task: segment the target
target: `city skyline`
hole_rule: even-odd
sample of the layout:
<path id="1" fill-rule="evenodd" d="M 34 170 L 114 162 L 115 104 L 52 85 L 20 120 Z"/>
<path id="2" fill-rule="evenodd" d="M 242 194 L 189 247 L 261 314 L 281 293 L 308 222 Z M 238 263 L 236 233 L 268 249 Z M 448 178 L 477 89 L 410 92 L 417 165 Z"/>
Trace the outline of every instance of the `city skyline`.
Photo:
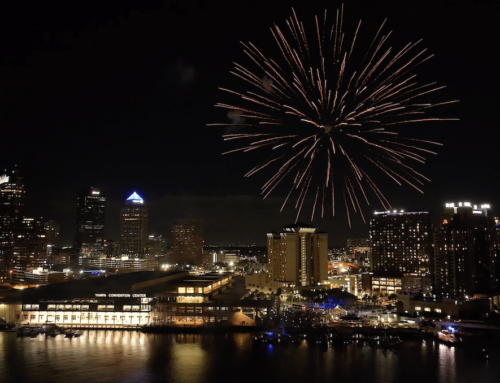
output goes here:
<path id="1" fill-rule="evenodd" d="M 228 148 L 221 138 L 223 130 L 205 127 L 207 123 L 226 118 L 212 107 L 220 99 L 219 86 L 230 84 L 232 62 L 243 58 L 239 41 L 251 41 L 267 52 L 276 48 L 269 43 L 272 22 L 282 23 L 294 6 L 304 23 L 327 8 L 333 12 L 339 4 L 319 1 L 312 7 L 299 1 L 265 3 L 245 2 L 237 4 L 222 1 L 216 4 L 171 2 L 157 6 L 147 3 L 103 8 L 101 13 L 60 9 L 56 12 L 48 6 L 35 10 L 24 22 L 31 25 L 5 23 L 1 28 L 7 28 L 1 64 L 9 70 L 4 82 L 2 110 L 3 141 L 25 145 L 8 145 L 0 154 L 1 169 L 11 169 L 17 164 L 26 182 L 28 215 L 53 219 L 61 225 L 61 244 L 71 244 L 74 231 L 76 192 L 81 188 L 100 187 L 107 195 L 106 238 L 119 240 L 119 211 L 124 200 L 134 189 L 147 199 L 150 212 L 150 232 L 167 234 L 170 221 L 192 217 L 204 219 L 206 243 L 223 244 L 233 242 L 265 244 L 263 233 L 295 220 L 296 211 L 291 207 L 278 212 L 286 196 L 279 192 L 263 202 L 258 195 L 262 179 L 246 179 L 240 165 L 242 157 L 235 156 L 230 162 L 219 155 Z M 399 209 L 440 211 L 447 200 L 479 200 L 491 202 L 494 214 L 499 201 L 495 191 L 500 185 L 500 179 L 493 170 L 496 146 L 494 127 L 498 77 L 494 70 L 488 36 L 494 35 L 493 16 L 499 7 L 486 1 L 436 4 L 379 2 L 375 5 L 363 1 L 345 5 L 345 27 L 350 31 L 362 18 L 365 32 L 375 30 L 386 17 L 389 30 L 394 30 L 394 47 L 423 38 L 423 44 L 435 57 L 419 69 L 419 76 L 448 86 L 443 95 L 461 100 L 459 105 L 442 113 L 460 118 L 461 122 L 423 127 L 423 133 L 444 144 L 437 157 L 431 158 L 424 172 L 431 180 L 422 195 L 408 187 L 395 187 L 386 182 L 383 186 L 393 206 Z M 347 237 L 366 237 L 369 228 L 357 215 L 353 221 L 353 229 L 349 230 L 344 215 L 334 218 L 316 219 L 311 223 L 330 233 L 330 243 L 343 244 Z M 35 126 L 36 130 L 25 143 L 21 132 Z M 366 217 L 382 207 L 375 203 L 365 210 Z M 249 16 L 243 19 L 226 17 L 242 13 Z M 265 228 L 259 218 L 264 214 L 266 218 Z M 299 220 L 309 222 L 306 213 Z M 13 4 L 12 14 L 20 12 Z M 61 12 L 69 12 L 66 17 L 59 17 Z"/>

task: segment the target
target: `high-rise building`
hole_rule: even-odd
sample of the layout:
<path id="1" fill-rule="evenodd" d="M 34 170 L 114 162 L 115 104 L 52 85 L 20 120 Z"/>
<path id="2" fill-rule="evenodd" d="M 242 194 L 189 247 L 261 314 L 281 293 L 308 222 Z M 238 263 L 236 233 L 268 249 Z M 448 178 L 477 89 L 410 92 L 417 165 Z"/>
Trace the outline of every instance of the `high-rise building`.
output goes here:
<path id="1" fill-rule="evenodd" d="M 487 295 L 500 292 L 499 276 L 499 268 L 500 252 L 498 247 L 499 243 L 499 237 L 495 219 L 488 217 L 489 204 L 475 205 L 468 202 L 447 203 L 440 222 L 440 226 L 436 231 L 435 242 L 434 280 L 436 294 L 444 298 L 464 299 L 471 298 L 476 294 Z"/>
<path id="2" fill-rule="evenodd" d="M 9 280 L 13 266 L 14 255 L 13 252 L 13 246 L 15 237 L 15 233 L 20 226 L 25 213 L 25 190 L 23 178 L 19 174 L 18 168 L 14 168 L 14 170 L 10 172 L 5 171 L 4 175 L 0 175 L 0 282 L 5 282 Z"/>
<path id="3" fill-rule="evenodd" d="M 148 210 L 144 203 L 144 199 L 135 192 L 127 198 L 125 207 L 122 207 L 121 214 L 120 248 L 119 252 L 121 256 L 126 256 L 134 258 L 144 258 L 148 236 Z"/>
<path id="4" fill-rule="evenodd" d="M 290 285 L 303 286 L 313 286 L 328 280 L 328 233 L 319 232 L 317 228 L 303 223 L 297 223 L 284 227 L 282 232 L 278 234 L 273 232 L 267 234 L 268 239 L 267 243 L 268 247 L 268 263 L 269 277 L 271 282 L 282 282 Z"/>
<path id="5" fill-rule="evenodd" d="M 407 292 L 429 291 L 431 286 L 431 266 L 433 251 L 433 224 L 432 215 L 427 212 L 420 212 L 386 211 L 384 212 L 376 212 L 374 218 L 370 220 L 371 265 L 372 279 L 372 290 L 387 294 Z"/>
<path id="6" fill-rule="evenodd" d="M 44 226 L 46 239 L 47 255 L 49 258 L 51 257 L 53 248 L 59 246 L 60 232 L 60 226 L 55 220 L 50 220 L 46 222 L 45 221 Z"/>
<path id="7" fill-rule="evenodd" d="M 90 190 L 81 191 L 77 198 L 77 230 L 74 247 L 79 254 L 88 257 L 94 257 L 99 255 L 102 251 L 104 235 L 104 222 L 106 202 L 106 196 L 97 188 L 91 187 Z"/>
<path id="8" fill-rule="evenodd" d="M 185 219 L 181 220 L 178 220 L 173 223 L 171 229 L 171 239 L 170 244 L 172 253 L 170 261 L 174 263 L 190 263 L 201 264 L 203 256 L 203 221 L 198 219 Z"/>
<path id="9" fill-rule="evenodd" d="M 28 218 L 24 218 L 15 232 L 15 239 L 13 245 L 13 261 L 14 265 L 12 279 L 12 284 L 27 284 L 25 277 L 25 273 L 46 265 L 47 261 L 46 238 L 44 226 L 41 219 Z"/>
<path id="10" fill-rule="evenodd" d="M 162 257 L 166 256 L 166 239 L 163 235 L 159 234 L 151 234 L 148 236 L 147 245 L 146 256 L 149 258 L 153 258 Z"/>

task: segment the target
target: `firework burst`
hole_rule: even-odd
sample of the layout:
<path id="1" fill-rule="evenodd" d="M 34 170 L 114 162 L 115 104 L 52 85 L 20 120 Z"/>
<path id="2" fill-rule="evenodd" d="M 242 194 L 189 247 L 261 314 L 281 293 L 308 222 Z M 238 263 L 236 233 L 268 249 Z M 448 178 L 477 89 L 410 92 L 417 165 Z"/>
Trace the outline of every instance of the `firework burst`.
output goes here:
<path id="1" fill-rule="evenodd" d="M 428 179 L 412 167 L 414 163 L 425 163 L 425 155 L 433 154 L 432 145 L 442 145 L 436 142 L 404 137 L 394 130 L 400 125 L 421 122 L 451 120 L 455 119 L 427 116 L 429 109 L 454 102 L 424 103 L 421 97 L 444 88 L 433 83 L 419 84 L 413 69 L 431 57 L 420 45 L 421 41 L 410 43 L 398 50 L 394 50 L 386 44 L 391 33 L 383 33 L 385 20 L 372 39 L 367 50 L 357 52 L 356 47 L 362 21 L 348 38 L 343 31 L 343 7 L 336 12 L 330 24 L 326 9 L 323 17 L 315 17 L 315 31 L 307 33 L 294 11 L 283 29 L 276 25 L 270 30 L 280 52 L 276 59 L 266 56 L 252 43 L 242 43 L 253 69 L 236 63 L 232 74 L 252 88 L 245 93 L 223 88 L 221 90 L 239 98 L 242 106 L 220 103 L 215 106 L 228 110 L 232 123 L 208 125 L 231 126 L 234 132 L 223 136 L 226 141 L 241 140 L 244 144 L 223 154 L 256 150 L 265 151 L 265 160 L 247 172 L 246 177 L 264 170 L 271 172 L 270 179 L 261 187 L 264 199 L 279 185 L 288 183 L 289 191 L 281 210 L 294 197 L 298 220 L 307 197 L 312 206 L 311 221 L 317 213 L 322 218 L 328 211 L 335 215 L 337 205 L 345 207 L 350 226 L 350 211 L 361 214 L 364 221 L 361 204 L 369 204 L 368 194 L 374 194 L 385 209 L 392 209 L 391 205 L 372 178 L 372 172 L 379 172 L 399 185 L 407 184 L 422 193 L 421 186 Z"/>

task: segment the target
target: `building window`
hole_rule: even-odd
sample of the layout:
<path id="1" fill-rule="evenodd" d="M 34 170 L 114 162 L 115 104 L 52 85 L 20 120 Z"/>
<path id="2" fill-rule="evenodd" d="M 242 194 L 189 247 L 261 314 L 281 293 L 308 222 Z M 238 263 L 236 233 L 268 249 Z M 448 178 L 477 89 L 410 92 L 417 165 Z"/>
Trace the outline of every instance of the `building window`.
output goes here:
<path id="1" fill-rule="evenodd" d="M 124 305 L 123 307 L 123 311 L 131 311 L 131 305 Z"/>
<path id="2" fill-rule="evenodd" d="M 98 305 L 97 310 L 100 311 L 105 311 L 106 309 L 106 305 Z"/>
<path id="3" fill-rule="evenodd" d="M 437 313 L 441 313 L 441 309 L 440 308 L 436 308 L 435 311 Z"/>
<path id="4" fill-rule="evenodd" d="M 31 310 L 31 304 L 26 304 L 24 305 L 23 306 L 23 310 Z"/>
<path id="5" fill-rule="evenodd" d="M 64 320 L 68 320 L 68 315 L 64 315 Z"/>
<path id="6" fill-rule="evenodd" d="M 55 317 L 55 321 L 60 321 L 60 315 L 56 315 Z"/>
<path id="7" fill-rule="evenodd" d="M 87 310 L 88 312 L 89 308 L 89 305 L 81 305 L 81 310 Z"/>
<path id="8" fill-rule="evenodd" d="M 178 293 L 186 293 L 186 288 L 183 287 L 179 287 L 178 289 Z"/>
<path id="9" fill-rule="evenodd" d="M 72 320 L 76 320 L 77 318 L 77 316 L 76 315 L 72 315 Z"/>
<path id="10" fill-rule="evenodd" d="M 415 306 L 414 310 L 415 308 L 415 311 L 421 311 L 421 307 Z"/>
<path id="11" fill-rule="evenodd" d="M 194 293 L 194 288 L 190 287 L 192 288 L 187 288 L 186 291 L 188 293 Z"/>
<path id="12" fill-rule="evenodd" d="M 64 305 L 56 305 L 56 309 L 59 310 L 64 310 Z"/>
<path id="13" fill-rule="evenodd" d="M 31 315 L 31 319 L 33 322 L 36 318 L 36 315 Z"/>
<path id="14" fill-rule="evenodd" d="M 428 307 L 426 307 L 425 306 L 424 311 L 429 312 L 432 310 Z"/>
<path id="15" fill-rule="evenodd" d="M 53 304 L 48 304 L 47 309 L 48 310 L 55 310 L 55 305 Z"/>

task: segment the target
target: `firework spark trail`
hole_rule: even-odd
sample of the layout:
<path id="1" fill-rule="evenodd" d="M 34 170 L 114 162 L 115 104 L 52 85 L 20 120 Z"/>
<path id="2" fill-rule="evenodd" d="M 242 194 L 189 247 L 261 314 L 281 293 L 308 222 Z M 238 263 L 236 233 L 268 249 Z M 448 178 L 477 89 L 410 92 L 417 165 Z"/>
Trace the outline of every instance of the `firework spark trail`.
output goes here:
<path id="1" fill-rule="evenodd" d="M 275 24 L 271 28 L 272 38 L 277 45 L 280 58 L 271 58 L 251 42 L 242 43 L 244 53 L 256 69 L 254 70 L 236 63 L 231 73 L 253 89 L 243 92 L 220 88 L 225 93 L 239 98 L 247 107 L 220 103 L 215 105 L 234 114 L 233 123 L 208 124 L 211 126 L 231 126 L 238 132 L 222 136 L 227 141 L 242 139 L 250 142 L 222 154 L 255 150 L 272 151 L 265 160 L 246 173 L 245 178 L 264 170 L 273 169 L 274 173 L 261 189 L 265 199 L 279 185 L 292 181 L 281 211 L 295 191 L 298 195 L 295 205 L 298 219 L 311 189 L 317 191 L 312 196 L 312 221 L 321 202 L 321 218 L 325 211 L 325 197 L 329 188 L 332 195 L 332 213 L 335 217 L 335 185 L 340 188 L 350 227 L 351 221 L 350 209 L 364 220 L 360 199 L 369 204 L 369 198 L 362 184 L 368 185 L 367 191 L 372 192 L 385 209 L 393 208 L 367 172 L 374 170 L 399 185 L 406 184 L 422 192 L 414 183 L 421 185 L 430 180 L 405 162 L 425 163 L 425 155 L 437 153 L 424 146 L 442 144 L 430 140 L 402 137 L 397 132 L 384 130 L 386 126 L 457 120 L 453 118 L 427 116 L 427 111 L 438 106 L 453 104 L 458 100 L 430 103 L 413 100 L 445 89 L 435 83 L 419 84 L 414 69 L 431 58 L 421 46 L 422 40 L 407 43 L 402 49 L 387 46 L 392 31 L 384 32 L 387 19 L 380 25 L 366 51 L 357 53 L 361 44 L 361 19 L 351 34 L 344 33 L 343 6 L 335 12 L 331 26 L 325 9 L 323 18 L 315 16 L 311 44 L 304 27 L 293 8 L 284 30 Z"/>

